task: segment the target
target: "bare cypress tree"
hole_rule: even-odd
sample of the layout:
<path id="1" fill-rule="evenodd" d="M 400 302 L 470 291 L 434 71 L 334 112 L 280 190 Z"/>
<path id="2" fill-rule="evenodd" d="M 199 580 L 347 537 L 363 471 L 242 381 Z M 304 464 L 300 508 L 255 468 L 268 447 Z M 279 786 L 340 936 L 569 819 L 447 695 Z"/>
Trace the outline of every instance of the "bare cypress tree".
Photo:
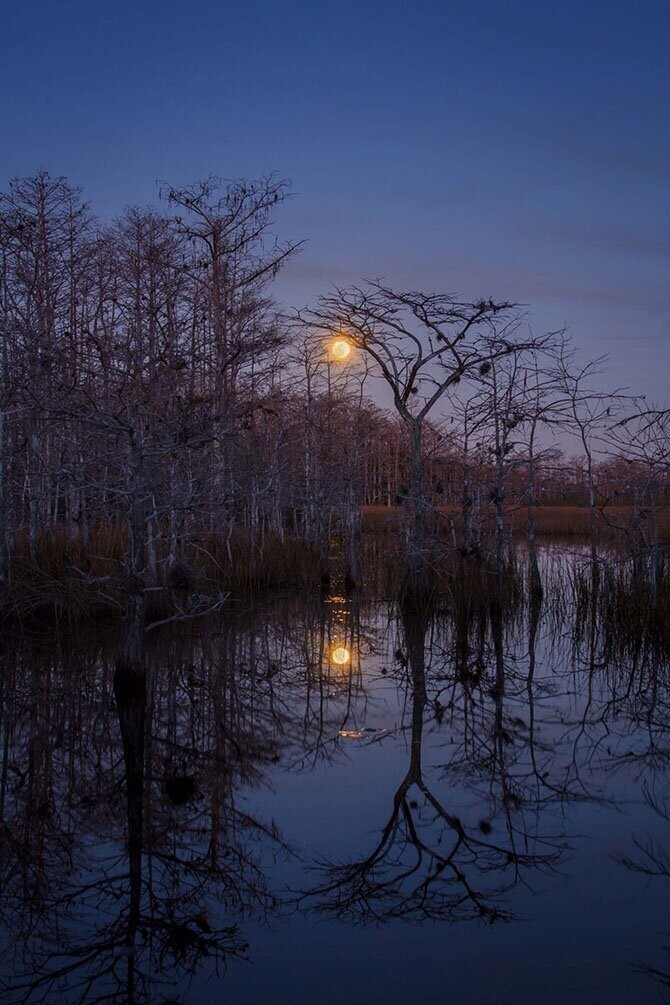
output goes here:
<path id="1" fill-rule="evenodd" d="M 663 481 L 670 472 L 670 410 L 649 406 L 646 401 L 639 399 L 634 403 L 634 409 L 617 422 L 612 424 L 607 438 L 623 455 L 629 464 L 640 468 L 643 473 L 641 484 L 634 489 L 632 518 L 633 528 L 633 539 L 642 552 L 643 563 L 647 566 L 653 599 L 656 599 L 662 570 L 663 554 L 658 510 Z"/>
<path id="2" fill-rule="evenodd" d="M 366 358 L 372 374 L 381 378 L 391 390 L 394 406 L 407 431 L 410 450 L 410 483 L 408 495 L 411 511 L 407 536 L 406 559 L 408 579 L 414 589 L 423 590 L 427 585 L 430 544 L 428 537 L 429 507 L 426 492 L 422 441 L 426 422 L 450 389 L 462 381 L 479 381 L 483 367 L 534 345 L 534 340 L 521 341 L 517 338 L 520 321 L 519 309 L 513 303 L 488 301 L 464 302 L 451 295 L 396 291 L 379 282 L 369 282 L 365 286 L 340 289 L 321 297 L 316 307 L 299 313 L 299 320 L 323 337 L 341 336 Z"/>

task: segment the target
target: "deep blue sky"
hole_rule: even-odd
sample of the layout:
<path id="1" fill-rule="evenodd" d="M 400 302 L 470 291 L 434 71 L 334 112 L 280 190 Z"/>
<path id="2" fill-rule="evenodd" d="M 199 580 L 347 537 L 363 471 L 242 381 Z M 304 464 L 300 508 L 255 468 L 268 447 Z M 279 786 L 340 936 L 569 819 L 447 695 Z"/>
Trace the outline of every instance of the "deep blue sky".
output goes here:
<path id="1" fill-rule="evenodd" d="M 109 217 L 128 204 L 153 201 L 157 177 L 181 184 L 214 172 L 229 178 L 274 172 L 292 180 L 295 197 L 278 219 L 281 235 L 308 239 L 307 248 L 280 282 L 285 301 L 302 305 L 330 284 L 381 274 L 392 284 L 527 302 L 537 330 L 567 324 L 584 353 L 611 353 L 610 378 L 667 404 L 666 378 L 670 365 L 668 262 L 670 258 L 669 4 L 665 2 L 503 0 L 471 3 L 388 2 L 302 3 L 136 1 L 111 5 L 105 0 L 2 3 L 0 185 L 43 166 L 82 185 L 98 214 Z"/>

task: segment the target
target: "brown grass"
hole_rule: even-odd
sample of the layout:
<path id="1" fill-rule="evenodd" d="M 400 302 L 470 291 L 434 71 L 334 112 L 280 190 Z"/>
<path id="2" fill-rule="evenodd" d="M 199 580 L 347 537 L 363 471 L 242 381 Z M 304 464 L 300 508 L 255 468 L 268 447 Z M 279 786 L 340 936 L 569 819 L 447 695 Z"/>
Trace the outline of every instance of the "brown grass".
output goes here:
<path id="1" fill-rule="evenodd" d="M 538 534 L 546 536 L 584 538 L 590 536 L 590 522 L 589 511 L 586 506 L 570 505 L 536 506 L 535 514 Z M 609 506 L 598 512 L 597 520 L 599 533 L 605 536 L 612 536 L 622 532 L 633 530 L 633 509 L 629 506 Z M 402 507 L 369 506 L 362 510 L 363 529 L 370 532 L 391 530 L 398 526 L 402 517 Z M 526 506 L 506 511 L 506 522 L 515 532 L 526 533 L 528 525 L 528 516 Z M 664 506 L 657 510 L 658 531 L 662 540 L 670 541 L 670 507 Z M 442 512 L 446 515 L 453 514 L 458 521 L 457 509 L 445 507 Z M 487 517 L 492 526 L 494 515 L 492 507 Z M 648 526 L 650 516 L 643 517 L 642 526 Z"/>
<path id="2" fill-rule="evenodd" d="M 590 520 L 588 507 L 583 506 L 566 506 L 555 505 L 536 508 L 536 519 L 538 533 L 549 536 L 566 537 L 586 537 L 590 535 Z M 634 512 L 631 506 L 608 506 L 597 512 L 597 526 L 599 534 L 608 537 L 622 532 L 645 528 L 649 530 L 649 514 L 634 524 Z M 670 507 L 662 507 L 657 510 L 658 531 L 662 539 L 670 539 Z M 522 508 L 508 514 L 508 520 L 515 530 L 526 532 L 528 523 L 527 509 Z"/>
<path id="3" fill-rule="evenodd" d="M 30 555 L 26 539 L 17 541 L 11 559 L 11 574 L 9 586 L 8 611 L 10 615 L 21 616 L 40 610 L 49 608 L 77 616 L 91 613 L 97 609 L 106 609 L 121 605 L 120 580 L 119 572 L 123 558 L 128 550 L 128 536 L 120 526 L 110 525 L 92 530 L 87 548 L 81 541 L 69 540 L 64 532 L 58 531 L 40 538 L 35 556 Z"/>
<path id="4" fill-rule="evenodd" d="M 283 540 L 277 535 L 268 535 L 261 544 L 254 544 L 248 534 L 238 531 L 233 534 L 228 547 L 224 538 L 213 536 L 199 538 L 188 545 L 186 551 L 186 559 L 203 577 L 235 595 L 245 595 L 274 588 L 319 585 L 319 564 L 317 552 L 307 543 L 299 539 L 287 536 Z"/>
<path id="5" fill-rule="evenodd" d="M 11 576 L 6 611 L 10 616 L 23 617 L 39 611 L 55 611 L 77 617 L 104 610 L 122 612 L 127 594 L 127 562 L 129 539 L 125 528 L 115 525 L 92 529 L 87 548 L 79 541 L 69 541 L 63 531 L 40 538 L 35 556 L 31 556 L 25 539 L 17 542 L 11 561 Z M 224 591 L 240 597 L 275 588 L 319 586 L 318 556 L 308 544 L 298 539 L 267 536 L 261 546 L 253 544 L 248 534 L 238 532 L 232 535 L 228 548 L 225 537 L 203 536 L 186 544 L 184 559 L 193 572 L 194 586 L 200 593 L 212 595 Z M 159 590 L 150 593 L 151 616 L 167 613 L 173 601 L 172 590 Z M 168 564 L 163 541 L 157 549 L 157 587 L 166 587 Z"/>
<path id="6" fill-rule="evenodd" d="M 611 652 L 625 652 L 639 657 L 642 652 L 665 658 L 670 652 L 670 622 L 667 613 L 670 608 L 670 567 L 666 561 L 660 562 L 655 580 L 651 578 L 649 565 L 639 560 L 627 560 L 603 567 L 594 581 L 593 570 L 585 566 L 574 568 L 572 575 L 572 591 L 575 607 L 575 626 L 578 639 L 584 640 L 590 630 L 590 620 L 593 613 L 597 616 L 599 630 Z"/>

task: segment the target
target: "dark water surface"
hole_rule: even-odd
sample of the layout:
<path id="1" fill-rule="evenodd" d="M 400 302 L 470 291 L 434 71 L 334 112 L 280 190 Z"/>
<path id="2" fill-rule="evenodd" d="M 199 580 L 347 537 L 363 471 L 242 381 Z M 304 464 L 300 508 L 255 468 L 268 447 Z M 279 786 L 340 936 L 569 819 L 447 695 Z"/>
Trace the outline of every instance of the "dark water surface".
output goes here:
<path id="1" fill-rule="evenodd" d="M 213 623 L 192 622 L 147 637 L 146 673 L 115 672 L 115 631 L 79 632 L 52 629 L 5 641 L 0 682 L 0 900 L 2 1001 L 240 1003 L 472 1003 L 491 1005 L 579 1002 L 635 1003 L 665 1001 L 670 885 L 669 668 L 660 656 L 611 638 L 597 620 L 576 618 L 562 559 L 547 557 L 548 584 L 542 605 L 454 617 L 447 606 L 431 613 L 333 595 L 315 601 L 280 597 L 249 609 L 242 603 Z"/>

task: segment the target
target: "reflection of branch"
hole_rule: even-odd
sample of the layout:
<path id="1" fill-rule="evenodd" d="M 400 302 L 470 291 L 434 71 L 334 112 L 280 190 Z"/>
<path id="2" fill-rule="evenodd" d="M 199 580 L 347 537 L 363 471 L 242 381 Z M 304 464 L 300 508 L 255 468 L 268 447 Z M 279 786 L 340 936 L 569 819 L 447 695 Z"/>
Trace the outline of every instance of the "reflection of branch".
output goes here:
<path id="1" fill-rule="evenodd" d="M 342 865 L 325 864 L 320 870 L 326 874 L 325 880 L 307 892 L 303 898 L 318 910 L 344 919 L 361 921 L 400 918 L 419 921 L 427 919 L 458 920 L 477 918 L 491 921 L 511 919 L 513 915 L 495 903 L 515 885 L 523 868 L 549 867 L 559 859 L 556 850 L 545 854 L 519 854 L 512 849 L 467 831 L 460 819 L 446 810 L 421 777 L 410 771 L 394 794 L 392 812 L 374 849 L 362 860 Z M 499 874 L 502 880 L 486 890 L 478 890 L 468 875 L 472 872 L 478 875 Z M 424 796 L 426 806 L 433 811 L 429 820 L 422 816 L 416 800 L 409 798 L 413 785 Z"/>
<path id="2" fill-rule="evenodd" d="M 642 875 L 650 879 L 657 878 L 670 878 L 670 855 L 649 836 L 643 838 L 633 837 L 633 843 L 641 854 L 642 859 L 635 859 L 630 856 L 619 854 L 612 855 L 613 859 L 631 872 Z M 666 793 L 659 797 L 648 785 L 643 785 L 643 791 L 646 803 L 664 820 L 670 822 L 670 801 Z M 646 964 L 636 964 L 634 968 L 636 972 L 643 974 L 666 987 L 670 987 L 670 972 L 665 972 Z M 663 946 L 665 953 L 670 952 L 670 946 Z"/>
<path id="3" fill-rule="evenodd" d="M 633 842 L 635 846 L 642 855 L 642 860 L 636 860 L 628 856 L 615 854 L 613 859 L 631 871 L 650 877 L 670 877 L 670 855 L 650 838 L 645 839 L 634 837 Z"/>
<path id="4" fill-rule="evenodd" d="M 633 837 L 633 843 L 643 857 L 637 860 L 625 855 L 619 854 L 613 855 L 614 860 L 631 871 L 650 877 L 665 877 L 670 878 L 670 855 L 661 847 L 656 844 L 650 836 L 644 838 Z M 659 795 L 647 785 L 643 785 L 643 792 L 646 804 L 660 817 L 666 821 L 670 821 L 670 801 L 666 793 Z"/>
<path id="5" fill-rule="evenodd" d="M 258 765 L 272 758 L 273 734 L 255 702 L 251 713 L 245 681 L 210 658 L 202 668 L 210 687 L 207 693 L 187 682 L 193 670 L 191 650 L 184 666 L 177 637 L 167 656 L 168 666 L 156 675 L 145 668 L 146 653 L 136 664 L 119 658 L 135 648 L 125 639 L 112 676 L 100 671 L 93 716 L 96 739 L 89 750 L 82 738 L 81 696 L 56 704 L 39 674 L 34 675 L 41 703 L 34 717 L 41 731 L 35 738 L 30 770 L 39 780 L 22 822 L 17 804 L 23 782 L 13 788 L 10 822 L 0 825 L 0 840 L 3 846 L 1 910 L 10 931 L 21 932 L 5 948 L 14 976 L 5 980 L 2 991 L 13 1002 L 112 1002 L 127 1005 L 155 999 L 156 973 L 166 973 L 171 984 L 191 978 L 203 960 L 215 969 L 247 951 L 236 924 L 227 924 L 224 912 L 269 914 L 276 902 L 267 888 L 262 859 L 249 844 L 254 837 L 274 851 L 289 852 L 273 824 L 265 824 L 236 806 L 232 779 L 260 781 Z M 48 762 L 64 742 L 57 733 L 71 716 L 76 726 L 65 733 L 74 765 L 91 763 L 99 797 L 101 778 L 123 772 L 109 799 L 100 840 L 88 833 L 89 820 L 76 817 L 91 812 L 91 801 L 74 795 L 76 784 L 59 789 L 60 768 Z M 67 812 L 67 835 L 83 833 L 85 840 L 65 851 L 56 825 L 62 801 Z M 15 865 L 23 859 L 35 873 L 30 886 Z M 210 800 L 203 800 L 199 785 L 210 789 Z M 183 792 L 167 783 L 190 782 Z M 14 757 L 28 756 L 19 745 Z M 129 629 L 143 633 L 140 622 Z"/>
<path id="6" fill-rule="evenodd" d="M 323 881 L 299 896 L 300 902 L 329 915 L 355 921 L 383 921 L 393 918 L 418 921 L 439 919 L 453 921 L 477 918 L 491 921 L 510 920 L 513 915 L 498 903 L 518 882 L 524 869 L 550 867 L 558 861 L 559 851 L 554 849 L 538 854 L 517 852 L 511 839 L 509 844 L 501 844 L 488 837 L 491 829 L 487 821 L 479 824 L 479 833 L 467 829 L 460 818 L 445 808 L 425 780 L 422 768 L 422 741 L 425 711 L 427 707 L 424 642 L 427 625 L 427 616 L 404 610 L 402 614 L 407 655 L 411 673 L 411 712 L 412 718 L 410 764 L 407 773 L 394 794 L 392 811 L 373 850 L 363 859 L 344 864 L 322 863 L 318 870 L 324 875 Z M 478 889 L 473 877 L 495 874 L 498 880 L 485 889 Z M 424 797 L 424 813 L 410 794 L 413 787 Z"/>
<path id="7" fill-rule="evenodd" d="M 41 958 L 32 955 L 32 976 L 25 980 L 4 981 L 3 989 L 12 995 L 15 1002 L 53 1002 L 52 994 L 57 994 L 60 1000 L 76 1000 L 87 1004 L 115 1002 L 126 1004 L 141 1000 L 150 986 L 154 989 L 159 983 L 172 984 L 174 979 L 157 977 L 151 962 L 154 951 L 159 964 L 158 973 L 178 970 L 192 976 L 200 960 L 207 958 L 218 966 L 232 956 L 245 956 L 247 945 L 240 939 L 237 925 L 212 928 L 204 914 L 188 915 L 172 911 L 162 918 L 153 913 L 140 914 L 138 920 L 146 942 L 142 947 L 128 946 L 129 912 L 121 911 L 112 923 L 102 925 L 87 939 L 82 942 L 77 931 L 72 933 L 72 944 L 50 952 L 48 943 Z M 77 906 L 75 895 L 62 903 L 62 909 L 74 910 Z M 125 895 L 122 885 L 115 892 L 116 899 Z M 143 956 L 147 958 L 146 971 L 140 960 Z M 97 903 L 92 905 L 98 913 L 102 905 Z"/>

